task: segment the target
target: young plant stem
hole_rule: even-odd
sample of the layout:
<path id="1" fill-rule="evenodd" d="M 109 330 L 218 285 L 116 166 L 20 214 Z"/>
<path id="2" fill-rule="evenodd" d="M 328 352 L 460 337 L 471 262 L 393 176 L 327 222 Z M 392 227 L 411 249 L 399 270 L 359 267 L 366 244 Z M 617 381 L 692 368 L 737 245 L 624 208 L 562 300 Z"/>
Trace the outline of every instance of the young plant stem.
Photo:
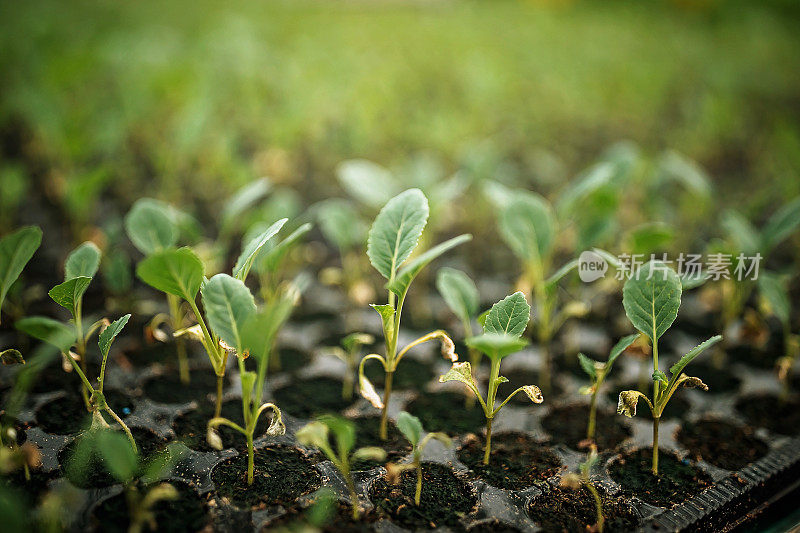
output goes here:
<path id="1" fill-rule="evenodd" d="M 486 429 L 486 437 L 483 464 L 488 465 L 489 463 L 491 448 L 492 426 L 493 418 L 487 418 Z"/>
<path id="2" fill-rule="evenodd" d="M 652 468 L 652 472 L 654 475 L 658 475 L 658 465 L 659 449 L 658 445 L 659 433 L 659 428 L 660 416 L 658 417 L 654 416 L 653 421 L 653 447 Z"/>
<path id="3" fill-rule="evenodd" d="M 248 431 L 246 435 L 247 445 L 248 460 L 247 471 L 247 484 L 252 485 L 254 481 L 254 458 L 253 435 L 253 431 Z M 249 430 L 249 424 L 248 427 Z"/>
<path id="4" fill-rule="evenodd" d="M 82 299 L 79 299 L 76 304 L 74 320 L 77 333 L 76 351 L 79 357 L 79 365 L 83 372 L 84 378 L 88 372 L 88 368 L 86 360 L 86 340 L 83 332 L 82 321 Z M 91 401 L 87 390 L 81 387 L 81 395 L 88 411 L 91 411 Z M 88 388 L 92 389 L 91 384 Z M 73 364 L 74 367 L 78 366 Z"/>
<path id="5" fill-rule="evenodd" d="M 182 337 L 174 338 L 176 345 L 176 350 L 178 358 L 179 372 L 180 381 L 184 384 L 190 384 L 190 376 L 188 360 L 185 343 Z M 180 301 L 178 297 L 171 294 L 167 294 L 167 298 L 169 307 L 171 323 L 173 332 L 181 328 L 183 321 L 183 316 L 180 307 Z"/>
<path id="6" fill-rule="evenodd" d="M 360 516 L 358 495 L 356 491 L 355 485 L 348 465 L 340 465 L 346 468 L 341 468 L 342 472 L 344 475 L 352 504 L 352 516 L 353 520 L 359 520 Z"/>
<path id="7" fill-rule="evenodd" d="M 422 474 L 423 476 L 421 461 L 417 459 L 416 464 L 416 471 L 417 475 L 415 495 L 415 505 L 419 506 L 421 501 L 422 483 Z"/>
<path id="8" fill-rule="evenodd" d="M 115 412 L 106 404 L 104 409 L 111 415 L 122 428 L 131 443 L 132 447 L 135 452 L 138 450 L 135 440 L 129 428 Z"/>
<path id="9" fill-rule="evenodd" d="M 494 406 L 497 390 L 500 365 L 500 357 L 492 357 L 491 364 L 489 382 L 486 406 L 487 421 L 486 426 L 486 438 L 483 463 L 485 465 L 489 464 L 491 449 L 492 426 L 494 415 Z"/>
<path id="10" fill-rule="evenodd" d="M 387 370 L 385 374 L 384 395 L 383 400 L 384 406 L 382 410 L 379 435 L 380 439 L 384 441 L 388 439 L 388 408 L 392 387 L 393 377 L 394 371 Z"/>
<path id="11" fill-rule="evenodd" d="M 654 475 L 658 475 L 658 433 L 660 417 L 661 413 L 654 410 L 653 415 L 653 445 L 652 468 L 652 472 Z M 658 340 L 657 338 L 653 340 L 653 357 L 654 373 L 659 370 L 658 357 Z M 654 380 L 653 406 L 658 407 L 660 391 L 660 380 Z"/>
<path id="12" fill-rule="evenodd" d="M 216 373 L 216 394 L 215 405 L 214 418 L 217 418 L 221 416 L 222 398 L 223 394 L 224 380 L 224 374 Z"/>
<path id="13" fill-rule="evenodd" d="M 584 484 L 587 489 L 592 495 L 594 499 L 595 503 L 596 513 L 596 528 L 599 533 L 603 533 L 604 527 L 604 517 L 602 511 L 602 500 L 597 490 L 591 483 L 587 481 Z"/>
<path id="14" fill-rule="evenodd" d="M 594 439 L 596 428 L 596 406 L 597 398 L 599 387 L 599 383 L 597 383 L 591 397 L 590 407 L 587 431 L 586 438 L 593 441 Z"/>

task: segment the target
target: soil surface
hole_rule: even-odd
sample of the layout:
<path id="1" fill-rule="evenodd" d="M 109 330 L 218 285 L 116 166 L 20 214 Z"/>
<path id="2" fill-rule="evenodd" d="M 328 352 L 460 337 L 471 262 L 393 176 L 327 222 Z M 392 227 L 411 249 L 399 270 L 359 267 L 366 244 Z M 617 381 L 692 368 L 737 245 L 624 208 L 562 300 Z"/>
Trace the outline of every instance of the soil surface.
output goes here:
<path id="1" fill-rule="evenodd" d="M 546 532 L 559 532 L 584 533 L 591 530 L 596 525 L 597 519 L 596 504 L 593 496 L 585 487 L 578 490 L 571 490 L 553 487 L 546 493 L 533 499 L 528 507 L 528 512 L 531 518 Z M 633 507 L 623 500 L 602 498 L 602 508 L 605 532 L 626 532 L 635 530 L 639 522 L 638 516 Z"/>
<path id="2" fill-rule="evenodd" d="M 216 488 L 217 494 L 229 500 L 233 505 L 243 508 L 263 508 L 274 504 L 293 505 L 296 499 L 317 489 L 321 483 L 321 477 L 307 456 L 297 449 L 289 446 L 271 446 L 256 450 L 254 460 L 255 472 L 253 485 L 248 485 L 246 477 L 247 461 L 247 453 L 242 453 L 219 464 L 213 470 L 211 476 Z"/>
<path id="3" fill-rule="evenodd" d="M 501 433 L 493 435 L 489 465 L 483 465 L 485 438 L 470 434 L 464 444 L 457 452 L 458 459 L 472 470 L 475 475 L 495 487 L 512 490 L 521 490 L 554 476 L 563 466 L 559 458 L 544 444 L 522 433 Z"/>
<path id="4" fill-rule="evenodd" d="M 89 427 L 91 423 L 91 414 L 87 410 L 81 396 L 77 393 L 70 393 L 65 396 L 54 399 L 41 406 L 36 412 L 35 417 L 37 424 L 44 432 L 63 435 L 75 434 Z M 131 413 L 133 404 L 129 396 L 117 391 L 106 390 L 105 395 L 108 405 L 124 420 L 125 416 Z M 111 416 L 103 412 L 104 419 L 113 427 L 117 425 Z"/>
<path id="5" fill-rule="evenodd" d="M 557 444 L 563 444 L 575 450 L 583 450 L 580 445 L 586 438 L 586 431 L 589 413 L 589 407 L 585 405 L 571 405 L 553 409 L 542 420 L 542 426 L 551 436 L 551 442 Z M 625 440 L 631 436 L 631 430 L 622 423 L 622 416 L 610 410 L 598 409 L 596 415 L 595 443 L 600 450 L 606 450 L 613 449 Z"/>
<path id="6" fill-rule="evenodd" d="M 685 424 L 677 431 L 677 440 L 683 444 L 697 459 L 702 459 L 711 464 L 729 470 L 738 470 L 766 455 L 769 448 L 765 443 L 753 435 L 753 429 L 749 427 L 740 427 L 721 420 L 706 419 L 695 423 Z"/>
<path id="7" fill-rule="evenodd" d="M 744 417 L 748 423 L 755 427 L 763 427 L 775 433 L 786 435 L 796 435 L 800 430 L 800 396 L 791 396 L 782 402 L 778 396 L 770 395 L 754 395 L 739 399 L 736 403 L 736 408 Z"/>
<path id="8" fill-rule="evenodd" d="M 151 400 L 158 403 L 173 404 L 183 404 L 195 400 L 201 400 L 209 396 L 215 397 L 217 377 L 213 370 L 206 368 L 190 371 L 190 381 L 188 385 L 182 383 L 177 372 L 154 376 L 143 385 L 144 395 Z"/>
<path id="9" fill-rule="evenodd" d="M 517 533 L 521 530 L 513 526 L 496 519 L 485 519 L 475 523 L 468 528 L 467 529 L 468 533 Z"/>
<path id="10" fill-rule="evenodd" d="M 200 531 L 208 524 L 210 519 L 206 510 L 203 500 L 194 489 L 187 485 L 180 483 L 170 482 L 179 494 L 176 500 L 161 500 L 154 505 L 151 510 L 153 514 L 156 527 L 154 530 L 145 525 L 145 531 L 155 531 L 165 533 L 177 533 L 195 531 Z M 129 509 L 124 493 L 120 493 L 101 502 L 95 509 L 91 518 L 92 525 L 98 531 L 113 533 L 127 533 L 130 520 Z"/>
<path id="11" fill-rule="evenodd" d="M 342 382 L 331 377 L 323 376 L 305 379 L 297 379 L 291 384 L 275 390 L 273 394 L 274 401 L 279 407 L 283 413 L 302 419 L 311 419 L 319 415 L 329 413 L 338 413 L 353 404 L 357 399 L 355 395 L 352 400 L 345 400 L 342 396 Z"/>
<path id="12" fill-rule="evenodd" d="M 306 352 L 290 347 L 279 347 L 270 354 L 270 366 L 269 370 L 275 372 L 283 372 L 294 373 L 307 366 L 312 359 L 312 356 Z M 277 362 L 271 358 L 278 357 Z"/>
<path id="13" fill-rule="evenodd" d="M 629 497 L 635 496 L 644 501 L 656 506 L 669 508 L 686 500 L 711 485 L 711 478 L 687 460 L 681 460 L 672 454 L 661 450 L 659 454 L 659 475 L 655 476 L 651 471 L 652 461 L 652 449 L 640 449 L 628 454 L 622 455 L 609 465 L 609 473 L 614 480 L 621 485 L 624 494 Z"/>
<path id="14" fill-rule="evenodd" d="M 187 411 L 176 418 L 173 426 L 176 436 L 188 447 L 200 451 L 212 451 L 206 440 L 208 421 L 213 417 L 215 406 L 213 402 L 203 402 L 198 408 Z M 222 440 L 224 448 L 234 447 L 238 449 L 246 448 L 246 440 L 243 434 L 225 425 L 219 425 L 217 430 Z M 226 418 L 244 427 L 244 421 L 241 399 L 232 399 L 222 403 L 221 416 Z M 269 426 L 272 416 L 271 410 L 267 410 L 261 414 L 257 423 L 254 438 L 258 438 L 264 434 Z"/>
<path id="15" fill-rule="evenodd" d="M 383 448 L 387 453 L 386 461 L 372 461 L 366 460 L 353 462 L 352 471 L 367 470 L 382 465 L 388 462 L 394 462 L 411 452 L 411 445 L 397 428 L 393 422 L 389 421 L 388 426 L 388 439 L 382 442 L 379 435 L 380 416 L 369 416 L 354 419 L 356 427 L 356 442 L 354 449 L 369 446 L 377 446 Z"/>
<path id="16" fill-rule="evenodd" d="M 421 390 L 426 384 L 432 380 L 434 376 L 432 368 L 429 364 L 418 360 L 412 357 L 405 356 L 398 365 L 393 378 L 393 390 Z M 365 374 L 370 381 L 378 388 L 382 388 L 385 380 L 385 372 L 381 364 L 377 361 L 369 361 L 365 366 Z"/>
<path id="17" fill-rule="evenodd" d="M 357 521 L 353 519 L 351 505 L 339 501 L 325 509 L 316 508 L 317 503 L 312 503 L 311 507 L 304 511 L 294 507 L 288 509 L 287 513 L 271 521 L 261 529 L 262 533 L 279 529 L 289 531 L 302 531 L 306 528 L 313 528 L 313 530 L 328 533 L 365 533 L 374 531 L 374 523 L 378 518 L 373 512 L 366 513 L 362 510 Z"/>
<path id="18" fill-rule="evenodd" d="M 419 418 L 426 431 L 442 431 L 452 435 L 480 431 L 485 425 L 485 416 L 477 400 L 470 409 L 465 406 L 466 395 L 459 392 L 447 391 L 440 392 L 426 392 L 421 394 L 407 405 L 406 410 L 410 413 Z"/>
<path id="19" fill-rule="evenodd" d="M 403 471 L 399 484 L 392 484 L 382 477 L 376 480 L 370 489 L 370 497 L 375 506 L 375 513 L 389 517 L 398 525 L 412 530 L 429 529 L 445 526 L 461 530 L 461 518 L 473 511 L 477 503 L 477 499 L 471 488 L 446 465 L 425 462 L 423 466 L 423 481 L 420 505 L 415 505 L 414 498 L 416 483 L 416 471 Z"/>

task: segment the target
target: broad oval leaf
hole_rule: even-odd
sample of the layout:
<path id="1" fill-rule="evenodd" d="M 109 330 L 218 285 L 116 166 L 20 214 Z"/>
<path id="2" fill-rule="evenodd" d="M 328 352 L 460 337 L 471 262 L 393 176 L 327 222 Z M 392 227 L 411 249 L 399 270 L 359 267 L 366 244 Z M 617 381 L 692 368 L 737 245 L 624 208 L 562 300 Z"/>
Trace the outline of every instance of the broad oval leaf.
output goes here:
<path id="1" fill-rule="evenodd" d="M 596 361 L 588 357 L 582 353 L 577 354 L 579 361 L 580 365 L 584 372 L 590 377 L 592 382 L 596 381 L 598 376 L 597 375 Z"/>
<path id="2" fill-rule="evenodd" d="M 411 260 L 397 275 L 394 282 L 387 284 L 386 288 L 400 297 L 404 296 L 413 280 L 427 264 L 449 250 L 472 239 L 472 235 L 464 234 L 446 241 L 435 246 Z"/>
<path id="3" fill-rule="evenodd" d="M 465 322 L 469 321 L 477 314 L 479 305 L 479 292 L 474 282 L 467 274 L 462 271 L 447 267 L 443 267 L 437 272 L 436 283 L 437 289 L 453 313 L 460 319 Z"/>
<path id="4" fill-rule="evenodd" d="M 695 358 L 708 348 L 721 341 L 723 337 L 721 335 L 717 335 L 708 339 L 702 343 L 696 346 L 686 354 L 676 363 L 670 367 L 670 371 L 673 377 L 678 374 Z"/>
<path id="5" fill-rule="evenodd" d="M 386 203 L 397 192 L 398 187 L 391 173 L 385 168 L 373 162 L 363 159 L 354 159 L 341 162 L 336 169 L 338 179 L 343 188 L 353 197 L 369 207 L 377 208 Z"/>
<path id="6" fill-rule="evenodd" d="M 243 349 L 247 351 L 259 362 L 267 362 L 274 339 L 283 323 L 288 319 L 294 306 L 294 298 L 285 293 L 266 304 L 263 309 L 247 318 L 241 328 L 241 333 Z"/>
<path id="7" fill-rule="evenodd" d="M 288 220 L 287 218 L 282 218 L 274 223 L 262 233 L 247 243 L 239 257 L 232 271 L 233 277 L 243 281 L 246 279 L 255 259 L 260 251 L 274 235 L 276 235 Z"/>
<path id="8" fill-rule="evenodd" d="M 104 357 L 108 355 L 109 350 L 116 336 L 120 333 L 127 323 L 131 316 L 130 314 L 126 314 L 113 322 L 101 332 L 98 339 L 98 343 L 101 350 L 101 353 Z"/>
<path id="9" fill-rule="evenodd" d="M 528 341 L 513 335 L 493 333 L 484 333 L 483 335 L 470 337 L 465 341 L 467 345 L 480 351 L 492 359 L 502 358 L 519 351 L 528 345 Z"/>
<path id="10" fill-rule="evenodd" d="M 252 294 L 242 281 L 225 274 L 217 274 L 205 283 L 202 289 L 202 300 L 208 322 L 211 328 L 222 341 L 235 348 L 239 356 L 244 352 L 241 331 L 246 320 L 256 312 L 255 302 Z"/>
<path id="11" fill-rule="evenodd" d="M 84 277 L 93 278 L 99 267 L 101 257 L 101 253 L 99 249 L 94 243 L 88 241 L 83 243 L 70 253 L 65 262 L 65 280 L 69 280 L 78 277 Z"/>
<path id="12" fill-rule="evenodd" d="M 137 201 L 125 217 L 124 224 L 127 235 L 136 248 L 146 256 L 158 251 L 173 247 L 177 243 L 179 235 L 179 228 L 169 207 L 161 202 L 146 197 Z"/>
<path id="13" fill-rule="evenodd" d="M 549 257 L 554 239 L 555 227 L 555 221 L 550 207 L 544 198 L 536 194 L 525 191 L 517 195 L 500 211 L 499 226 L 501 237 L 517 256 L 526 261 L 539 260 Z"/>
<path id="14" fill-rule="evenodd" d="M 26 226 L 0 239 L 0 309 L 10 287 L 14 283 L 41 243 L 42 235 L 41 229 L 35 226 Z"/>
<path id="15" fill-rule="evenodd" d="M 385 278 L 390 279 L 415 248 L 427 221 L 429 210 L 427 199 L 419 189 L 409 189 L 391 199 L 381 210 L 370 229 L 368 240 L 367 254 L 371 263 Z"/>
<path id="16" fill-rule="evenodd" d="M 69 310 L 74 317 L 76 316 L 78 303 L 87 289 L 91 281 L 91 277 L 80 276 L 68 280 L 52 288 L 48 294 L 56 303 Z"/>
<path id="17" fill-rule="evenodd" d="M 519 337 L 524 331 L 529 321 L 531 308 L 522 292 L 518 291 L 498 302 L 494 304 L 487 315 L 483 326 L 486 333 Z"/>
<path id="18" fill-rule="evenodd" d="M 654 342 L 666 332 L 675 320 L 680 306 L 682 289 L 679 277 L 673 269 L 658 261 L 650 261 L 644 265 L 627 280 L 623 288 L 623 305 L 627 316 L 635 328 L 646 335 Z"/>
<path id="19" fill-rule="evenodd" d="M 317 207 L 317 218 L 322 235 L 340 250 L 345 250 L 363 243 L 365 236 L 365 227 L 352 204 L 345 199 L 333 198 L 320 203 Z"/>
<path id="20" fill-rule="evenodd" d="M 160 291 L 183 298 L 188 301 L 194 300 L 203 281 L 203 265 L 199 257 L 188 247 L 157 252 L 146 258 L 137 266 L 137 276 L 144 282 Z"/>
<path id="21" fill-rule="evenodd" d="M 401 411 L 397 416 L 396 425 L 398 429 L 415 448 L 418 445 L 422 437 L 423 427 L 419 419 L 405 411 Z"/>
<path id="22" fill-rule="evenodd" d="M 33 316 L 18 320 L 15 324 L 16 329 L 32 337 L 48 343 L 56 347 L 62 352 L 67 352 L 77 340 L 77 336 L 75 328 L 48 317 L 38 316 Z"/>

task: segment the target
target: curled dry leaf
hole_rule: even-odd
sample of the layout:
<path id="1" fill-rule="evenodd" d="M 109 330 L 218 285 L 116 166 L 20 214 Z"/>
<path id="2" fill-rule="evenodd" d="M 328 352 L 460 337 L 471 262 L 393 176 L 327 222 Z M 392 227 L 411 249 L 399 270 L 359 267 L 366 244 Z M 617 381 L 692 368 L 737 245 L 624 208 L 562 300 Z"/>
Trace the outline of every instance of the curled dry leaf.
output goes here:
<path id="1" fill-rule="evenodd" d="M 626 391 L 622 391 L 619 395 L 617 410 L 617 414 L 623 414 L 628 417 L 632 417 L 636 415 L 636 411 L 639 398 L 642 394 L 640 391 L 628 390 Z"/>
<path id="2" fill-rule="evenodd" d="M 698 388 L 704 391 L 708 391 L 709 389 L 708 387 L 700 378 L 696 377 L 687 376 L 681 380 L 681 385 L 686 388 Z"/>
<path id="3" fill-rule="evenodd" d="M 207 430 L 206 441 L 213 449 L 221 451 L 223 449 L 223 445 L 222 440 L 218 432 L 214 428 L 210 427 Z"/>
<path id="4" fill-rule="evenodd" d="M 538 404 L 543 402 L 544 400 L 543 396 L 540 389 L 534 385 L 527 385 L 522 387 L 523 390 L 527 395 L 531 401 Z"/>
<path id="5" fill-rule="evenodd" d="M 385 406 L 373 385 L 363 374 L 359 376 L 359 389 L 362 396 L 372 404 L 376 408 L 381 409 Z"/>

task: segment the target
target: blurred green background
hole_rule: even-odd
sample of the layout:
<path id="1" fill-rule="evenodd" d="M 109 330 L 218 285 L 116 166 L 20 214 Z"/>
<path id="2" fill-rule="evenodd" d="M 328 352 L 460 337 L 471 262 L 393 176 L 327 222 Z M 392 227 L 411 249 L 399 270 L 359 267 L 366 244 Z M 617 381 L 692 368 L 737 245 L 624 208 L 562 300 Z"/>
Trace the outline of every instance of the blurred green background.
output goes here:
<path id="1" fill-rule="evenodd" d="M 546 193 L 556 192 L 614 141 L 629 138 L 649 154 L 672 148 L 698 162 L 710 174 L 724 201 L 758 214 L 800 192 L 800 11 L 793 2 L 673 1 L 315 1 L 265 1 L 189 2 L 47 1 L 4 2 L 0 10 L 0 194 L 0 229 L 32 219 L 17 207 L 36 195 L 74 224 L 98 223 L 108 205 L 123 211 L 139 196 L 155 196 L 212 213 L 226 195 L 260 175 L 297 188 L 308 202 L 339 193 L 333 170 L 345 158 L 364 157 L 390 167 L 421 151 L 435 153 L 450 172 L 480 159 L 493 177 L 510 179 Z"/>

